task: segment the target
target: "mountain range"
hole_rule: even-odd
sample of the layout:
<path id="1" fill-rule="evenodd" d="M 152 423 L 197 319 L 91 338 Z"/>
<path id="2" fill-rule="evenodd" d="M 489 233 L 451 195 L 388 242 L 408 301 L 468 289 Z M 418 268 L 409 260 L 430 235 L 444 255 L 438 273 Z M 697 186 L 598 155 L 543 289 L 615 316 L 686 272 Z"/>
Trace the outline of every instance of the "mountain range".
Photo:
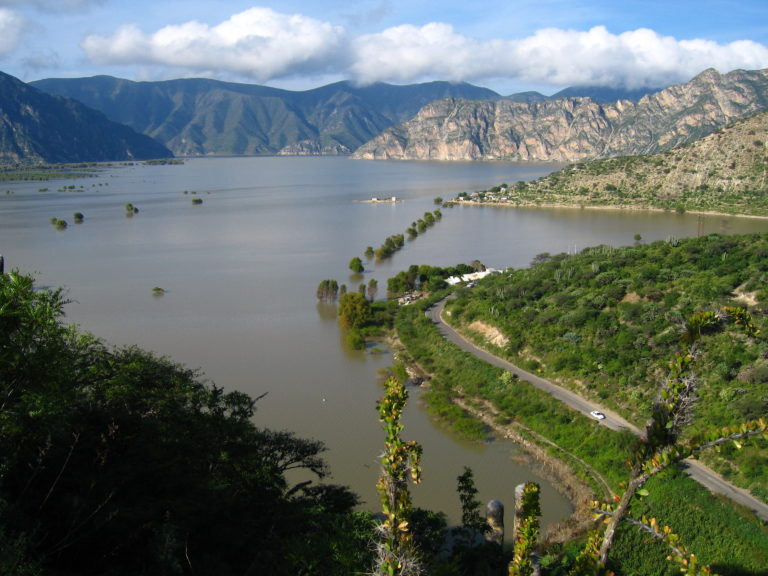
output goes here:
<path id="1" fill-rule="evenodd" d="M 593 97 L 598 101 L 622 98 L 637 99 L 647 91 L 631 92 L 592 87 L 572 88 L 549 97 L 536 92 L 527 92 L 504 97 L 491 90 L 464 83 L 434 82 L 402 86 L 380 83 L 364 86 L 341 82 L 306 91 L 291 91 L 256 85 L 230 83 L 207 79 L 182 79 L 153 82 L 137 82 L 106 76 L 85 78 L 57 78 L 35 81 L 32 85 L 47 92 L 75 99 L 106 114 L 111 120 L 122 123 L 161 142 L 179 156 L 283 154 L 287 155 L 350 154 L 388 128 L 411 119 L 427 104 L 445 98 L 479 101 L 497 101 L 504 98 L 522 102 L 544 102 L 563 94 Z"/>
<path id="2" fill-rule="evenodd" d="M 179 156 L 216 155 L 272 155 L 349 154 L 387 128 L 410 119 L 425 105 L 435 100 L 451 97 L 473 100 L 495 100 L 502 97 L 491 90 L 464 83 L 435 82 L 402 86 L 380 83 L 359 87 L 347 82 L 341 82 L 306 91 L 291 91 L 256 85 L 229 83 L 206 79 L 184 79 L 156 82 L 136 82 L 105 76 L 86 78 L 36 80 L 32 85 L 48 92 L 75 99 L 104 113 L 109 117 L 159 141 Z"/>
<path id="3" fill-rule="evenodd" d="M 433 82 L 402 86 L 380 83 L 364 86 L 341 82 L 301 92 L 205 79 L 183 79 L 155 82 L 136 82 L 107 76 L 40 80 L 27 85 L 7 75 L 1 75 L 0 106 L 3 124 L 0 134 L 0 157 L 7 161 L 24 158 L 52 162 L 135 159 L 175 155 L 293 155 L 354 154 L 356 158 L 390 159 L 562 161 L 656 152 L 690 142 L 746 116 L 768 109 L 768 71 L 734 71 L 724 75 L 709 69 L 687 83 L 669 87 L 654 93 L 617 91 L 594 87 L 571 88 L 548 97 L 533 91 L 503 97 L 494 91 L 464 83 Z"/>
<path id="4" fill-rule="evenodd" d="M 9 75 L 0 72 L 0 162 L 34 161 L 38 162 L 59 163 L 90 161 L 114 161 L 172 157 L 170 151 L 153 139 L 137 133 L 125 125 L 110 121 L 101 113 L 74 100 L 46 93 L 28 85 Z"/>
<path id="5" fill-rule="evenodd" d="M 735 121 L 768 109 L 768 70 L 749 71 L 739 70 L 723 75 L 710 68 L 685 84 L 673 86 L 642 97 L 637 103 L 626 99 L 603 105 L 589 98 L 563 98 L 538 102 L 516 102 L 508 100 L 478 101 L 450 98 L 428 104 L 411 120 L 388 129 L 356 151 L 354 157 L 368 159 L 428 160 L 496 160 L 569 162 L 592 158 L 655 153 L 691 142 Z"/>

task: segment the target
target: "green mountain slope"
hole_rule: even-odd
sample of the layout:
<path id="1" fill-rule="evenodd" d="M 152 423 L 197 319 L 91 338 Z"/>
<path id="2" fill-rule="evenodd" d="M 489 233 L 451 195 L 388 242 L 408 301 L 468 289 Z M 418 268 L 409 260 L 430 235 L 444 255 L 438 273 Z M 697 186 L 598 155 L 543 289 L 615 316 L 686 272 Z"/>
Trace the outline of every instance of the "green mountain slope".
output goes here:
<path id="1" fill-rule="evenodd" d="M 28 85 L 9 75 L 0 73 L 0 160 L 7 162 L 30 161 L 40 161 L 52 163 L 135 160 L 172 157 L 170 151 L 156 141 L 125 126 L 108 120 L 102 113 L 95 111 L 72 99 L 51 95 Z"/>

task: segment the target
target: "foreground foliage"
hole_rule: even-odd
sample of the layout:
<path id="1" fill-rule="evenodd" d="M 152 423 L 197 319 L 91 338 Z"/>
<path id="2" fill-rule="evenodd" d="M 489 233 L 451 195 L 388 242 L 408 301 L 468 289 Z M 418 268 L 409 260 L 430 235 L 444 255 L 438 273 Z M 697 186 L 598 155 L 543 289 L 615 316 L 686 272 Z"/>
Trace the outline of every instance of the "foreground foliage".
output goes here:
<path id="1" fill-rule="evenodd" d="M 258 428 L 252 423 L 255 401 L 241 392 L 225 392 L 201 381 L 195 372 L 136 348 L 115 349 L 62 324 L 62 292 L 36 290 L 30 277 L 14 273 L 0 276 L 0 487 L 0 573 L 6 575 L 38 574 L 347 574 L 371 565 L 367 543 L 373 527 L 368 516 L 351 513 L 357 498 L 344 487 L 315 483 L 327 474 L 320 442 L 299 439 L 289 433 Z M 304 481 L 292 485 L 285 476 L 289 472 L 302 474 Z"/>
<path id="2" fill-rule="evenodd" d="M 548 395 L 522 381 L 505 379 L 504 372 L 463 352 L 442 338 L 432 322 L 424 316 L 423 309 L 431 303 L 426 301 L 422 304 L 402 309 L 397 321 L 398 332 L 409 353 L 426 370 L 433 374 L 429 395 L 431 404 L 438 404 L 440 417 L 460 422 L 471 419 L 450 401 L 458 395 L 489 400 L 498 411 L 500 422 L 516 426 L 527 437 L 537 441 L 550 440 L 561 447 L 552 454 L 564 459 L 588 480 L 592 479 L 595 492 L 604 493 L 605 488 L 599 477 L 608 482 L 612 493 L 623 493 L 622 483 L 627 479 L 626 462 L 632 459 L 636 438 L 629 433 L 617 434 L 568 409 Z M 768 530 L 748 512 L 740 513 L 685 476 L 666 473 L 661 480 L 654 478 L 645 487 L 642 498 L 631 501 L 634 514 L 657 519 L 658 523 L 672 526 L 693 552 L 720 574 L 761 574 L 768 556 Z M 680 573 L 677 568 L 664 562 L 670 551 L 647 534 L 637 537 L 634 527 L 619 531 L 608 566 L 618 574 L 643 574 Z M 597 554 L 603 534 L 597 533 L 586 555 L 577 560 L 577 551 L 569 544 L 545 550 L 548 573 L 591 573 L 598 568 Z"/>

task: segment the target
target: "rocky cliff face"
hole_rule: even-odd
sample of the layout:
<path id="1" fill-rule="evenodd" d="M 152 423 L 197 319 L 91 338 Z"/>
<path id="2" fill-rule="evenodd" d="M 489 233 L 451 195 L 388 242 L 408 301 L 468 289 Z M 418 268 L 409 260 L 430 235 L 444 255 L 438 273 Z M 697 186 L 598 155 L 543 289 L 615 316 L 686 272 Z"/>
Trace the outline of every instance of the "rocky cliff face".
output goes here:
<path id="1" fill-rule="evenodd" d="M 354 157 L 368 159 L 565 161 L 633 154 L 647 154 L 672 148 L 704 136 L 734 121 L 768 109 L 768 71 L 736 71 L 723 75 L 714 70 L 707 70 L 686 84 L 674 86 L 644 97 L 637 104 L 626 99 L 610 104 L 599 104 L 588 98 L 567 98 L 542 102 L 482 101 L 474 102 L 453 98 L 437 101 L 422 108 L 414 119 L 389 129 L 357 150 Z"/>

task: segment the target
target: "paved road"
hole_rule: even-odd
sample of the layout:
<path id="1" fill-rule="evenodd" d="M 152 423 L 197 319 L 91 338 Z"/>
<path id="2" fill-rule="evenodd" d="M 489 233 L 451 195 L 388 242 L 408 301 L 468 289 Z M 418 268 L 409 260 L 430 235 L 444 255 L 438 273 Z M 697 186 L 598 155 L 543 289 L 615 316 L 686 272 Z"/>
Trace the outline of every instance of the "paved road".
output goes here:
<path id="1" fill-rule="evenodd" d="M 546 392 L 570 407 L 590 417 L 590 412 L 597 409 L 607 417 L 598 423 L 617 431 L 627 430 L 638 436 L 642 435 L 642 431 L 614 412 L 585 399 L 572 392 L 536 375 L 526 371 L 478 347 L 464 338 L 442 319 L 442 313 L 446 302 L 446 298 L 429 308 L 426 313 L 444 337 L 466 351 L 491 364 L 516 374 L 521 379 Z M 768 521 L 768 505 L 754 498 L 746 491 L 732 485 L 716 473 L 698 461 L 689 459 L 684 462 L 686 473 L 713 493 L 720 494 L 749 509 L 764 521 Z"/>

